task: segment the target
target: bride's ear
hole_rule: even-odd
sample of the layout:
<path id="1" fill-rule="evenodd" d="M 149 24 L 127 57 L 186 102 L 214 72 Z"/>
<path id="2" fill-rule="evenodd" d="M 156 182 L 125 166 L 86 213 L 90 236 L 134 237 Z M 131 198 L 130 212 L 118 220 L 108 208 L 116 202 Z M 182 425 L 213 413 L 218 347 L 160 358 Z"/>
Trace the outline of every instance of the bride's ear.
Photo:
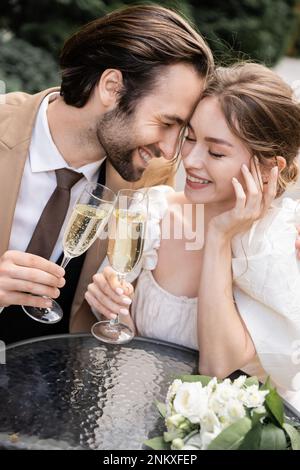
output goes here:
<path id="1" fill-rule="evenodd" d="M 269 158 L 265 158 L 263 163 L 260 166 L 261 173 L 263 182 L 264 184 L 268 183 L 270 173 L 271 169 L 275 166 L 278 166 L 279 174 L 286 166 L 286 161 L 284 157 L 280 156 L 276 156 L 276 157 L 268 159 Z"/>
<path id="2" fill-rule="evenodd" d="M 275 156 L 277 164 L 279 170 L 279 174 L 286 166 L 287 165 L 286 160 L 285 158 L 281 156 L 277 156 L 276 158 Z"/>

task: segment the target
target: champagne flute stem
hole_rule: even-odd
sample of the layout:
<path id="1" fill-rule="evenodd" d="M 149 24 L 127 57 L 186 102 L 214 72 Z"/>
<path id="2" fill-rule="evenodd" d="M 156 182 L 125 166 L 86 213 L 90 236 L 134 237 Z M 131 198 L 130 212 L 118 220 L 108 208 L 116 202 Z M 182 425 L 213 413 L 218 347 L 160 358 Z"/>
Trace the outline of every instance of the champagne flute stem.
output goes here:
<path id="1" fill-rule="evenodd" d="M 63 259 L 60 265 L 64 270 L 65 268 L 72 258 L 73 257 L 69 257 L 65 255 L 64 254 Z"/>
<path id="2" fill-rule="evenodd" d="M 117 276 L 117 277 L 121 285 L 122 285 L 124 280 L 125 280 L 126 274 L 120 273 L 118 271 Z M 116 318 L 111 320 L 110 321 L 110 325 L 112 326 L 116 325 L 120 323 L 120 318 L 119 313 Z"/>

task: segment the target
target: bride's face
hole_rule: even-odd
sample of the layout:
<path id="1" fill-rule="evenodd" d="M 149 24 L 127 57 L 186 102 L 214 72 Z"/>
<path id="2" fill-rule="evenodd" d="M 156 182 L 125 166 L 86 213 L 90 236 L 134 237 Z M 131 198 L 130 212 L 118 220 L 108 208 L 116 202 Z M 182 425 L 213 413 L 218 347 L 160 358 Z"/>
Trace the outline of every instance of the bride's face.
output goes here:
<path id="1" fill-rule="evenodd" d="M 191 119 L 186 139 L 182 148 L 183 163 L 186 171 L 185 195 L 191 202 L 207 204 L 211 203 L 223 205 L 233 204 L 235 200 L 235 196 L 232 183 L 232 178 L 235 177 L 244 185 L 244 182 L 241 171 L 241 167 L 244 162 L 249 167 L 251 154 L 240 139 L 232 133 L 227 124 L 216 97 L 205 97 L 198 105 Z"/>

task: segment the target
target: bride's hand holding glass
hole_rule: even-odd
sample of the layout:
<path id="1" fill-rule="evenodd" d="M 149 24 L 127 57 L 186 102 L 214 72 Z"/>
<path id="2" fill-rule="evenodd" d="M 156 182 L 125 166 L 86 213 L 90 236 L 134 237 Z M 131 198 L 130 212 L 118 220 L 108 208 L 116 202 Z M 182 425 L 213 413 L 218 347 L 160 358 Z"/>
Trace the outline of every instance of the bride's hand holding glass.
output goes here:
<path id="1" fill-rule="evenodd" d="M 134 330 L 134 325 L 130 315 L 130 306 L 132 302 L 134 291 L 133 285 L 125 280 L 120 283 L 117 274 L 111 266 L 106 266 L 103 271 L 98 273 L 93 276 L 93 282 L 88 286 L 85 298 L 94 312 L 99 312 L 108 320 L 115 320 L 118 314 L 122 314 L 122 323 L 126 323 L 130 328 Z"/>
<path id="2" fill-rule="evenodd" d="M 109 240 L 107 254 L 110 264 L 117 276 L 122 288 L 126 275 L 133 271 L 139 262 L 143 253 L 146 225 L 148 214 L 148 196 L 145 191 L 131 190 L 122 190 L 118 192 L 117 198 L 111 219 L 109 225 Z M 93 325 L 91 332 L 98 339 L 107 343 L 120 344 L 126 343 L 132 339 L 134 335 L 133 328 L 124 323 L 120 322 L 119 313 L 122 313 L 121 309 L 117 315 L 116 319 L 101 321 Z"/>

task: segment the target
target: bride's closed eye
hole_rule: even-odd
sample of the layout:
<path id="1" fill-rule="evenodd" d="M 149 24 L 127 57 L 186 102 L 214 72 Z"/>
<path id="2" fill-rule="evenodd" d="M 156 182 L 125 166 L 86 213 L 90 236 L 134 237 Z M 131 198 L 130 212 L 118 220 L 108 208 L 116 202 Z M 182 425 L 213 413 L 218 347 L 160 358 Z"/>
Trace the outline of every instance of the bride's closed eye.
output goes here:
<path id="1" fill-rule="evenodd" d="M 216 158 L 220 158 L 225 157 L 225 155 L 220 153 L 216 153 L 209 150 L 208 153 L 212 156 Z"/>

